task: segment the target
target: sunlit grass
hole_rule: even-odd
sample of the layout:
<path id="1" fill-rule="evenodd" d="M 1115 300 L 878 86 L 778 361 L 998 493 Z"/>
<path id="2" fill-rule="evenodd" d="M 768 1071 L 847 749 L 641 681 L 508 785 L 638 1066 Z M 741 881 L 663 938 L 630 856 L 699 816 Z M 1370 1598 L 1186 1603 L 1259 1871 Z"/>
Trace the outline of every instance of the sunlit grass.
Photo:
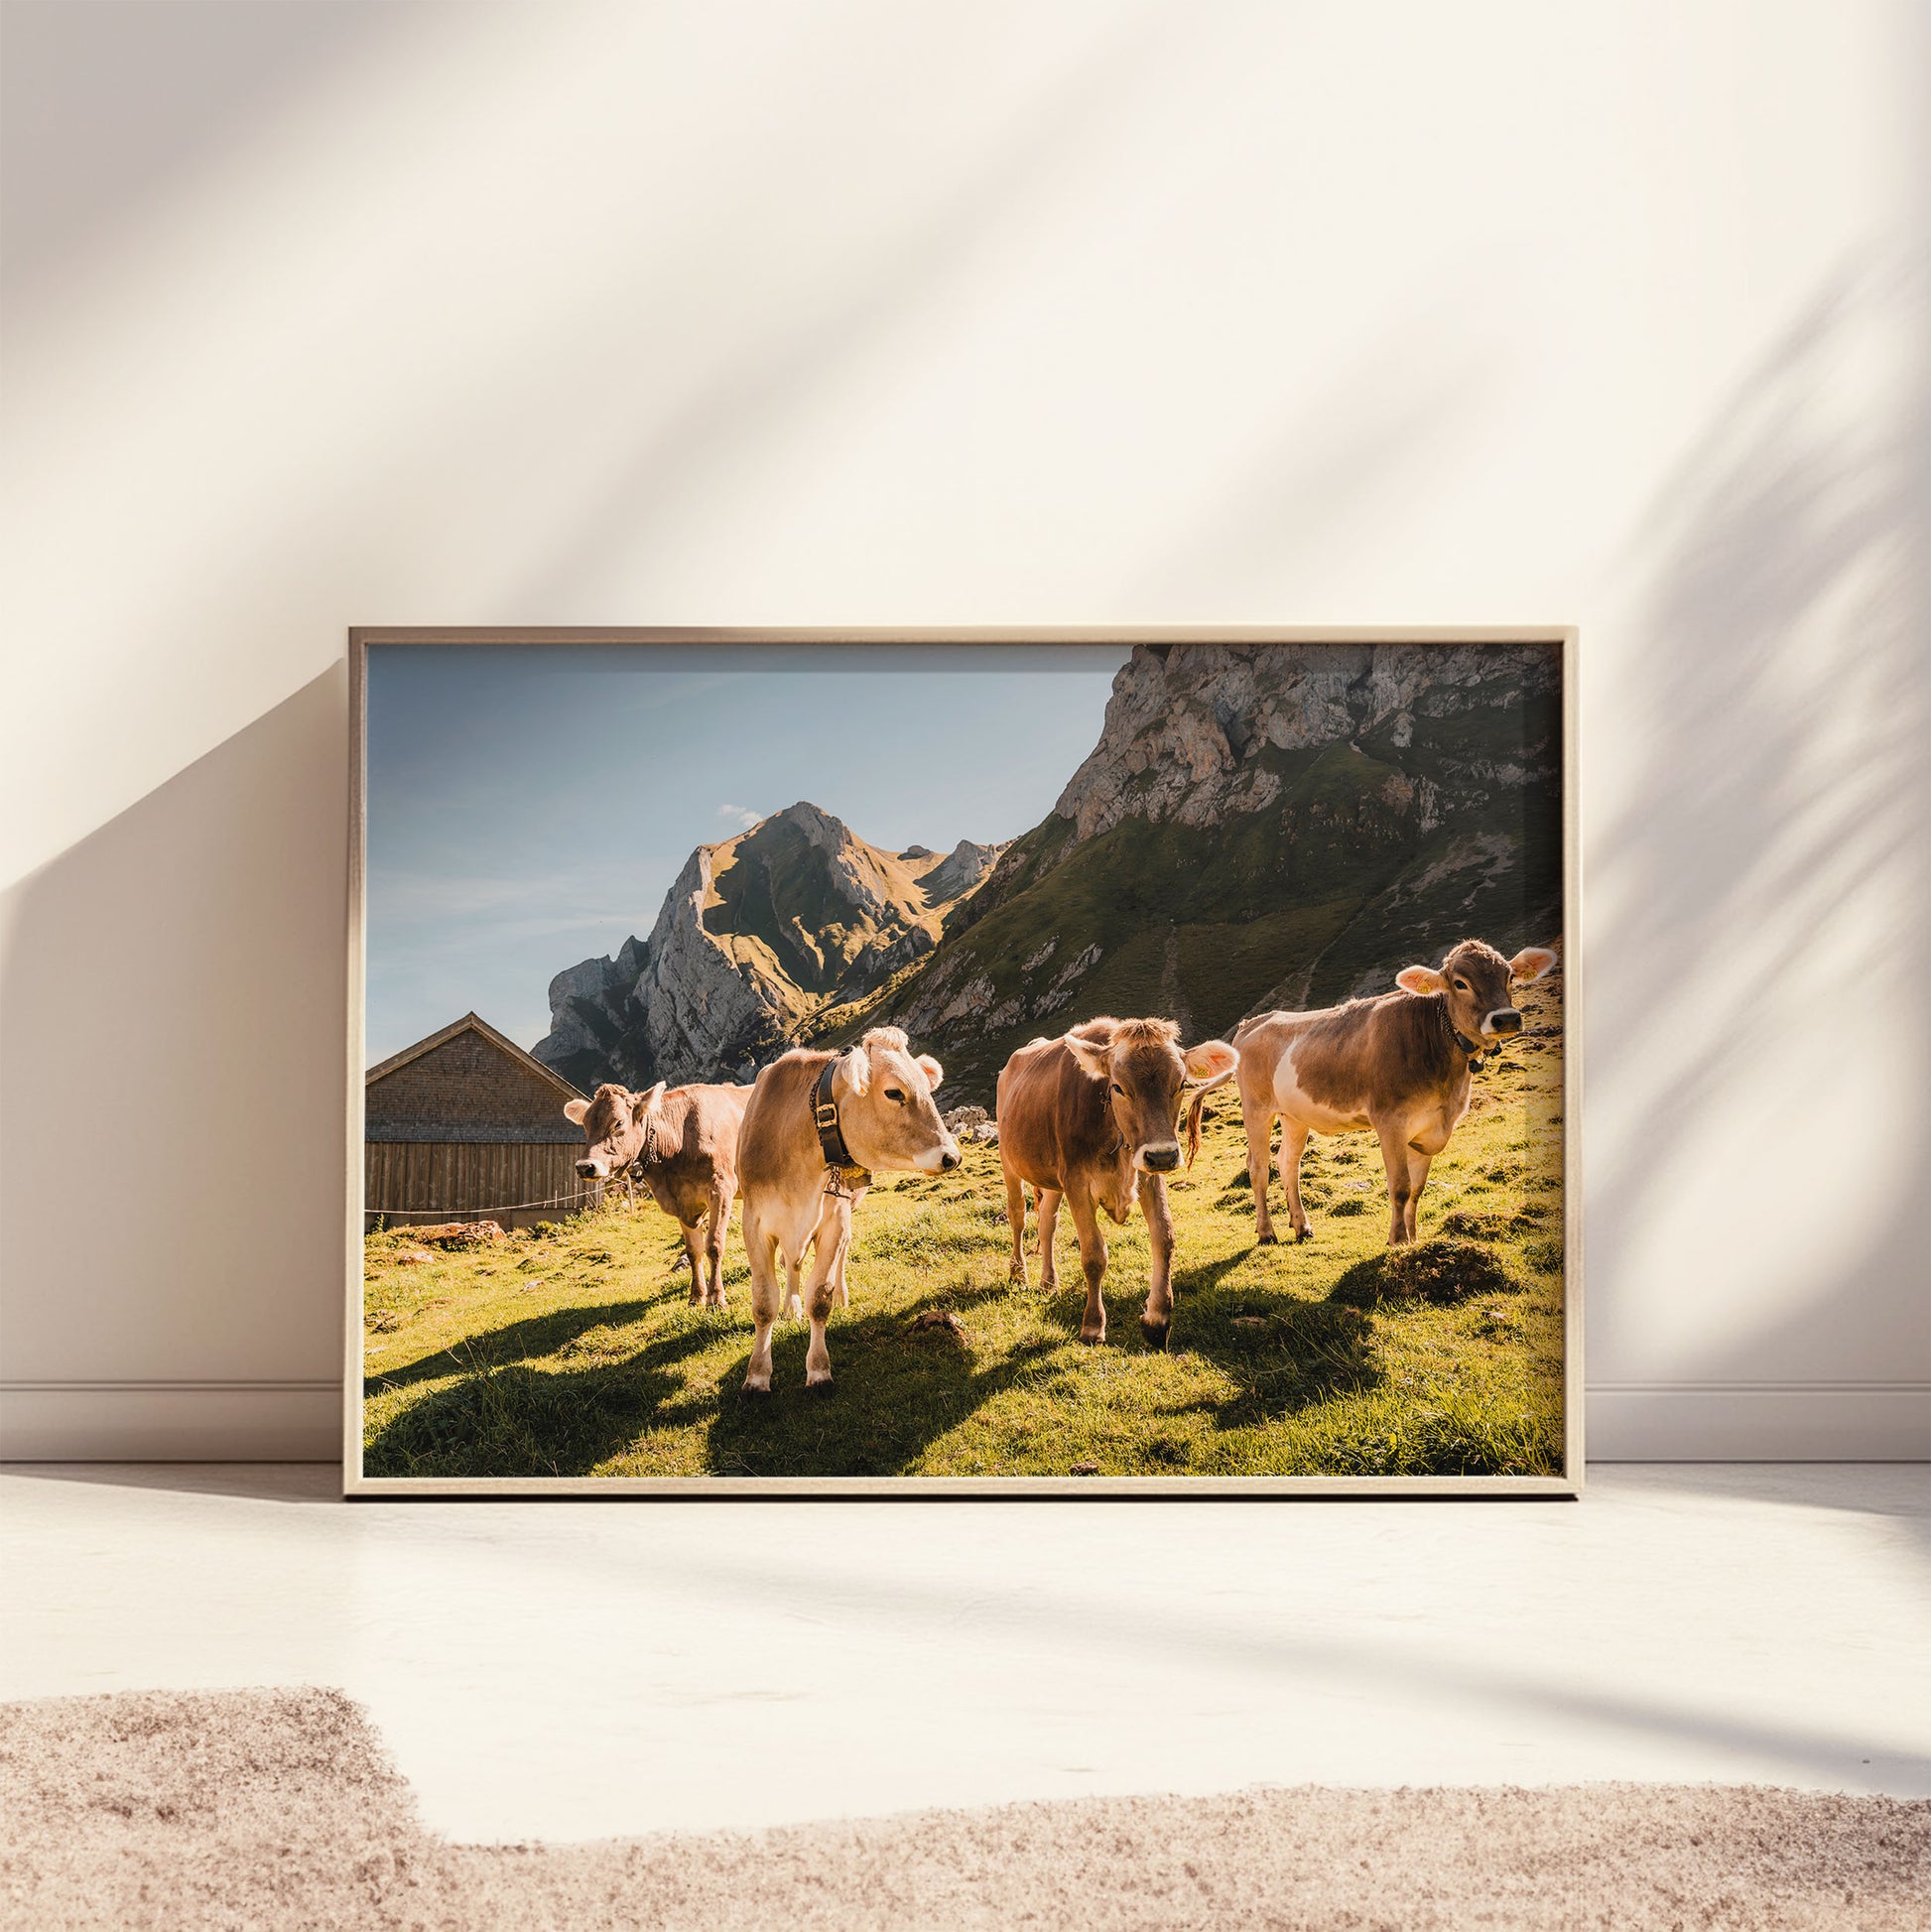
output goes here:
<path id="1" fill-rule="evenodd" d="M 1058 1293 L 1011 1287 L 997 1149 L 969 1143 L 956 1175 L 882 1178 L 861 1206 L 848 1272 L 852 1306 L 832 1316 L 833 1392 L 806 1395 L 803 1324 L 780 1326 L 770 1401 L 738 1399 L 750 1343 L 748 1279 L 733 1224 L 725 1311 L 692 1309 L 676 1226 L 652 1206 L 607 1209 L 504 1244 L 403 1262 L 416 1243 L 407 1228 L 367 1237 L 365 1470 L 370 1476 L 1233 1474 L 1556 1474 L 1562 1465 L 1560 1045 L 1545 1031 L 1479 1076 L 1480 1101 L 1430 1175 L 1415 1281 L 1382 1269 L 1387 1210 L 1378 1152 L 1368 1135 L 1311 1142 L 1304 1170 L 1313 1241 L 1257 1248 L 1236 1106 L 1219 1095 L 1196 1168 L 1171 1184 L 1178 1239 L 1171 1351 L 1150 1353 L 1137 1333 L 1148 1259 L 1143 1223 L 1109 1230 L 1108 1343 L 1094 1350 L 1077 1342 L 1085 1291 L 1069 1216 L 1060 1218 Z M 1551 1029 L 1557 1003 L 1539 987 L 1526 1017 Z M 959 1328 L 912 1326 L 928 1308 L 954 1312 Z"/>

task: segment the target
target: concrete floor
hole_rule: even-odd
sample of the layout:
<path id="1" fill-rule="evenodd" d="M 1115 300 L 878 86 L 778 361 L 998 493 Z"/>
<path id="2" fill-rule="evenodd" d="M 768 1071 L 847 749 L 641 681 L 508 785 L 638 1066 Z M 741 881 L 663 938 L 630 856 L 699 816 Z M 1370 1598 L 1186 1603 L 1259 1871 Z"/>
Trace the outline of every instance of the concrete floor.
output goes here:
<path id="1" fill-rule="evenodd" d="M 0 1697 L 309 1682 L 343 1687 L 372 1710 L 436 1827 L 461 1838 L 580 1838 L 1099 1793 L 1225 1791 L 1254 1783 L 1546 1782 L 1603 1779 L 1754 1781 L 1931 1796 L 1931 1472 L 1917 1465 L 1599 1468 L 1582 1502 L 1197 1504 L 338 1503 L 328 1468 L 15 1467 L 0 1476 Z"/>

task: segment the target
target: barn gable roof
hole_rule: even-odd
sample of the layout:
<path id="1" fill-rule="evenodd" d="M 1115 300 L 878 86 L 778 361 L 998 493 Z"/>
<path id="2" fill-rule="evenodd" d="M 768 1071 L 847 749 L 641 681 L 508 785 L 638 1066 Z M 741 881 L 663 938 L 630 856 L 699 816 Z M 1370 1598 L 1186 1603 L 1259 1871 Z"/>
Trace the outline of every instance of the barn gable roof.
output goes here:
<path id="1" fill-rule="evenodd" d="M 472 1031 L 555 1089 L 563 1098 L 587 1098 L 583 1092 L 492 1027 L 471 1011 L 368 1070 L 364 1080 L 366 1088 L 466 1031 Z"/>

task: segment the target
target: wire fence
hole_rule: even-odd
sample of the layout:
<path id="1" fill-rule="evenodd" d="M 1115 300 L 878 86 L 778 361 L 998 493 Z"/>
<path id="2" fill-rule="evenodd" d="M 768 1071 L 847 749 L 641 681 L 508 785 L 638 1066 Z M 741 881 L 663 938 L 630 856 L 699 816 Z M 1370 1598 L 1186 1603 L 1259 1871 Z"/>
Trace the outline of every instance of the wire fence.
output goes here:
<path id="1" fill-rule="evenodd" d="M 383 1222 L 394 1227 L 443 1222 L 476 1222 L 501 1219 L 517 1214 L 555 1208 L 573 1212 L 601 1205 L 610 1191 L 618 1191 L 626 1202 L 635 1201 L 635 1183 L 626 1178 L 536 1200 L 486 1207 L 382 1209 L 364 1209 L 365 1223 Z"/>
<path id="2" fill-rule="evenodd" d="M 538 1219 L 562 1219 L 594 1210 L 615 1188 L 627 1194 L 624 1174 L 597 1179 L 577 1170 L 583 1153 L 583 1142 L 409 1142 L 369 1140 L 364 1149 L 363 1226 L 366 1233 L 379 1225 L 398 1226 L 452 1221 L 497 1220 L 507 1227 L 525 1227 Z"/>

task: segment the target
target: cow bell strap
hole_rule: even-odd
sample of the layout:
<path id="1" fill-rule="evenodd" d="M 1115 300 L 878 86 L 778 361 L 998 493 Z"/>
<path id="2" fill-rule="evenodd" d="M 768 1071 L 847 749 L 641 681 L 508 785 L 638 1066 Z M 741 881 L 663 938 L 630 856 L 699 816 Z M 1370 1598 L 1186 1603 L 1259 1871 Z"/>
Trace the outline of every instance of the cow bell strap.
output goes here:
<path id="1" fill-rule="evenodd" d="M 1439 1009 L 1445 1026 L 1458 1048 L 1468 1060 L 1471 1071 L 1479 1066 L 1485 1053 L 1480 1043 L 1468 1039 L 1454 1023 L 1449 1014 L 1448 1001 L 1444 998 Z M 1500 1050 L 1498 1045 L 1493 1051 L 1498 1055 Z"/>
<path id="2" fill-rule="evenodd" d="M 837 1061 L 836 1056 L 824 1066 L 813 1090 L 813 1118 L 822 1154 L 829 1171 L 826 1192 L 837 1195 L 848 1195 L 870 1184 L 871 1174 L 853 1159 L 843 1137 L 837 1103 L 833 1094 L 833 1080 Z"/>

